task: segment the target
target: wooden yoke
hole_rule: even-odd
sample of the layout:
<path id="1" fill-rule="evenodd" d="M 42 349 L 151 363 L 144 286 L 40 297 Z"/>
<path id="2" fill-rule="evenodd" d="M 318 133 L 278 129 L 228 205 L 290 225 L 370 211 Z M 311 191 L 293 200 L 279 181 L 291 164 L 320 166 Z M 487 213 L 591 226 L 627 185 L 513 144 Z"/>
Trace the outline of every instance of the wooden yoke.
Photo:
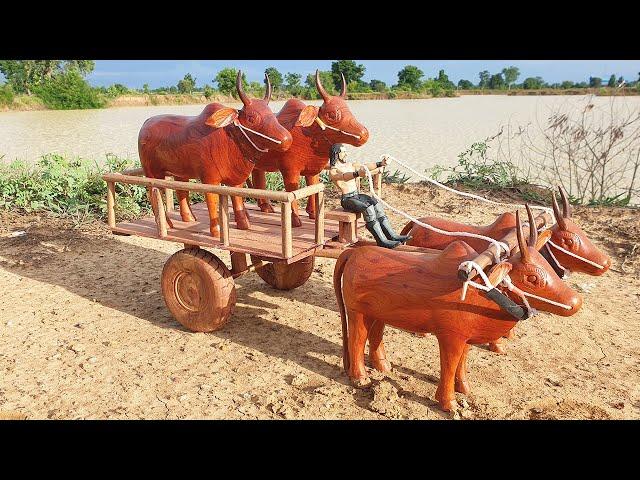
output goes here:
<path id="1" fill-rule="evenodd" d="M 483 269 L 497 262 L 499 258 L 498 257 L 496 245 L 492 244 L 477 257 L 473 261 Z M 508 244 L 511 254 L 518 248 L 517 235 L 516 228 L 513 228 L 510 233 L 506 235 L 498 241 Z M 458 271 L 458 278 L 462 281 L 473 280 L 479 273 L 472 267 L 461 267 Z M 553 222 L 553 217 L 546 211 L 535 217 L 536 228 L 540 228 L 546 225 L 551 225 Z M 529 227 L 528 223 L 523 223 L 523 233 L 526 238 L 529 234 Z"/>

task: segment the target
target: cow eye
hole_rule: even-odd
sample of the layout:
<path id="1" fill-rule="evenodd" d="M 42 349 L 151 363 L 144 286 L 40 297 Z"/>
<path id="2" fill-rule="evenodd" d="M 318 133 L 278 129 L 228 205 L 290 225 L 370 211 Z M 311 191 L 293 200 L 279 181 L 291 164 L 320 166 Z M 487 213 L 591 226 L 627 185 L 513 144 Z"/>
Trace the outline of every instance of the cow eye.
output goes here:
<path id="1" fill-rule="evenodd" d="M 571 239 L 566 239 L 566 243 L 569 245 L 573 245 L 573 240 Z"/>
<path id="2" fill-rule="evenodd" d="M 327 119 L 330 121 L 336 122 L 336 121 L 340 120 L 341 115 L 339 110 L 333 110 L 335 111 L 331 111 L 327 112 Z"/>
<path id="3" fill-rule="evenodd" d="M 535 275 L 528 275 L 527 277 L 527 281 L 534 284 L 537 283 L 538 279 L 539 278 Z"/>
<path id="4" fill-rule="evenodd" d="M 247 121 L 252 124 L 256 124 L 257 123 L 259 119 L 258 115 L 252 113 L 247 115 Z"/>

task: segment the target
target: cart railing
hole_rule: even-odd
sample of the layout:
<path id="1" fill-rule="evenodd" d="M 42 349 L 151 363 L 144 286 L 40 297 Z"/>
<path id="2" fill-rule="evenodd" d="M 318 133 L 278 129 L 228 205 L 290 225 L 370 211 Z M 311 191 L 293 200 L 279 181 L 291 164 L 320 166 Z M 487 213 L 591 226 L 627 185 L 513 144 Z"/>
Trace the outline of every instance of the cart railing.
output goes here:
<path id="1" fill-rule="evenodd" d="M 232 187 L 189 182 L 183 182 L 170 179 L 159 179 L 144 177 L 144 171 L 140 168 L 126 170 L 121 173 L 108 173 L 101 176 L 107 182 L 107 213 L 108 225 L 112 228 L 116 227 L 115 208 L 115 183 L 122 183 L 145 186 L 151 190 L 151 201 L 154 208 L 156 222 L 159 236 L 163 238 L 167 236 L 166 212 L 160 191 L 164 191 L 166 204 L 169 211 L 173 210 L 173 190 L 183 190 L 192 192 L 217 194 L 219 198 L 218 212 L 220 231 L 220 240 L 224 246 L 230 246 L 229 217 L 229 196 L 263 198 L 280 203 L 281 214 L 282 255 L 287 258 L 293 257 L 293 245 L 291 220 L 292 214 L 292 202 L 298 200 L 315 195 L 316 199 L 317 211 L 315 222 L 315 243 L 321 246 L 324 242 L 324 184 L 320 183 L 304 187 L 291 192 Z"/>

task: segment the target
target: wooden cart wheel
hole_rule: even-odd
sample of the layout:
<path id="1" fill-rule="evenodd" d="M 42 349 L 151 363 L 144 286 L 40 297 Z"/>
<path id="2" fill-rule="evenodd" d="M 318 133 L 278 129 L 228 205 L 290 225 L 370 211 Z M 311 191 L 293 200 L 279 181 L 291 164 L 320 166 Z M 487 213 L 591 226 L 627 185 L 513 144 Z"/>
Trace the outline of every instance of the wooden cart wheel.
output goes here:
<path id="1" fill-rule="evenodd" d="M 162 292 L 166 305 L 178 322 L 191 331 L 200 332 L 209 332 L 219 329 L 227 322 L 234 310 L 236 301 L 236 291 L 234 281 L 231 274 L 223 262 L 210 252 L 197 248 L 188 248 L 177 252 L 170 257 L 164 265 L 161 281 Z"/>
<path id="2" fill-rule="evenodd" d="M 256 270 L 259 276 L 267 283 L 277 289 L 282 290 L 291 290 L 304 284 L 309 278 L 313 271 L 315 256 L 309 256 L 291 264 L 287 264 L 283 262 L 271 263 L 263 267 Z M 253 264 L 261 259 L 259 256 L 250 255 Z"/>

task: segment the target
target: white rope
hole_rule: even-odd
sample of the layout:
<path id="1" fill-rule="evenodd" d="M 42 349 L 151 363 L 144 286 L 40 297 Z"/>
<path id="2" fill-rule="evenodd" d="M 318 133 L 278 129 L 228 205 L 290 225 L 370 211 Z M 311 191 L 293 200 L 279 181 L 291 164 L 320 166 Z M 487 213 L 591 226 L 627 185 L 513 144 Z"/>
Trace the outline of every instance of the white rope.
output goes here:
<path id="1" fill-rule="evenodd" d="M 317 116 L 315 120 L 321 128 L 322 129 L 328 128 L 332 130 L 337 131 L 345 135 L 351 136 L 357 138 L 355 139 L 359 139 L 362 138 L 358 135 L 350 133 L 328 125 L 321 120 L 320 120 Z"/>
<path id="2" fill-rule="evenodd" d="M 404 168 L 410 171 L 422 179 L 448 191 L 465 197 L 471 198 L 488 203 L 501 206 L 515 206 L 521 208 L 525 208 L 525 204 L 514 204 L 494 201 L 477 195 L 457 190 L 447 186 L 417 171 L 408 165 L 392 156 L 385 154 L 380 158 L 386 158 L 392 160 Z M 530 208 L 542 210 L 550 213 L 551 217 L 554 218 L 553 211 L 551 208 L 542 206 L 531 205 Z"/>
<path id="3" fill-rule="evenodd" d="M 238 121 L 234 119 L 234 125 L 238 127 L 242 133 L 255 149 L 259 151 L 264 153 L 268 152 L 268 149 L 263 149 L 257 146 L 246 133 L 245 130 L 249 131 L 266 139 L 278 144 L 281 144 L 282 142 L 273 138 L 256 131 L 243 125 Z"/>
<path id="4" fill-rule="evenodd" d="M 588 264 L 603 270 L 605 267 L 597 263 L 590 260 L 579 255 L 569 251 L 557 245 L 550 240 L 548 240 L 547 244 L 549 244 L 560 251 L 568 255 L 578 259 Z M 554 258 L 559 265 L 562 266 L 557 260 L 554 255 Z"/>
<path id="5" fill-rule="evenodd" d="M 409 214 L 390 205 L 379 197 L 377 195 L 374 190 L 372 176 L 370 171 L 364 164 L 363 167 L 368 178 L 370 192 L 373 197 L 388 208 L 400 215 L 405 217 L 414 223 L 422 227 L 443 235 L 450 236 L 474 238 L 486 241 L 492 244 L 496 247 L 496 252 L 497 258 L 494 254 L 495 261 L 500 261 L 502 250 L 507 255 L 510 251 L 509 245 L 486 236 L 465 232 L 452 232 L 440 229 L 429 224 L 422 222 Z"/>
<path id="6" fill-rule="evenodd" d="M 532 294 L 519 289 L 523 294 L 527 297 L 533 298 L 547 303 L 553 305 L 560 307 L 567 310 L 571 310 L 572 308 L 571 306 L 551 300 L 550 299 Z M 509 276 L 507 275 L 503 280 L 509 289 L 510 290 L 517 288 L 512 284 Z"/>

